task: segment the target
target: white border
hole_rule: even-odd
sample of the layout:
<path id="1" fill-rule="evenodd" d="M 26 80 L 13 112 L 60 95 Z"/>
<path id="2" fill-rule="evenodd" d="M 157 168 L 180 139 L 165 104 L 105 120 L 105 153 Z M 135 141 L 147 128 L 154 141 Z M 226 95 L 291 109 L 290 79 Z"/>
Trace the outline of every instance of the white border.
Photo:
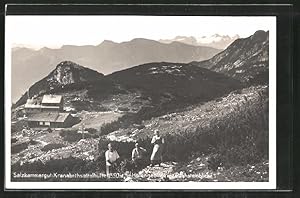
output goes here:
<path id="1" fill-rule="evenodd" d="M 5 179 L 4 184 L 6 190 L 21 189 L 138 189 L 190 189 L 194 190 L 203 189 L 276 189 L 276 16 L 268 16 L 267 18 L 271 17 L 273 23 L 270 23 L 269 36 L 269 113 L 269 182 L 11 182 L 11 161 L 10 157 L 11 155 L 11 143 L 10 139 L 11 135 L 11 53 L 12 39 L 7 32 L 10 28 L 9 24 L 5 18 L 5 28 L 6 32 L 5 37 L 5 110 Z"/>

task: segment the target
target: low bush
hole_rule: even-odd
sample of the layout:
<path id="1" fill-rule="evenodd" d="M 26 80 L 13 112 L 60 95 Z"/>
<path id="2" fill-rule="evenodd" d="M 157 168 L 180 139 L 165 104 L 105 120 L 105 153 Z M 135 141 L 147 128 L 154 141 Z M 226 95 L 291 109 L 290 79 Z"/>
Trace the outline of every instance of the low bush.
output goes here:
<path id="1" fill-rule="evenodd" d="M 11 144 L 15 143 L 19 140 L 17 138 L 11 138 Z"/>
<path id="2" fill-rule="evenodd" d="M 64 141 L 66 141 L 70 142 L 70 143 L 79 141 L 82 137 L 82 134 L 77 133 L 77 130 L 63 130 L 59 132 L 60 136 L 62 137 Z"/>
<path id="3" fill-rule="evenodd" d="M 140 130 L 146 127 L 142 124 L 133 124 L 134 127 Z"/>
<path id="4" fill-rule="evenodd" d="M 60 148 L 65 147 L 65 145 L 63 144 L 58 144 L 54 143 L 52 144 L 48 144 L 46 145 L 42 148 L 41 149 L 42 151 L 47 152 L 47 151 Z"/>
<path id="5" fill-rule="evenodd" d="M 119 129 L 121 126 L 120 122 L 121 121 L 117 120 L 109 123 L 105 123 L 101 126 L 100 130 L 100 134 L 102 135 L 106 135 L 114 131 Z"/>
<path id="6" fill-rule="evenodd" d="M 11 149 L 11 153 L 14 154 L 18 153 L 28 148 L 29 143 L 27 142 L 22 142 L 24 143 L 17 144 L 12 146 Z"/>
<path id="7" fill-rule="evenodd" d="M 97 133 L 97 129 L 93 128 L 86 128 L 85 130 L 89 132 L 90 134 L 94 134 Z"/>
<path id="8" fill-rule="evenodd" d="M 39 143 L 39 142 L 36 141 L 32 139 L 29 141 L 30 146 L 31 145 L 35 145 Z"/>
<path id="9" fill-rule="evenodd" d="M 64 141 L 66 141 L 70 143 L 77 142 L 82 139 L 92 138 L 96 138 L 99 136 L 96 134 L 91 134 L 87 133 L 81 134 L 83 133 L 78 133 L 78 131 L 76 130 L 61 130 L 59 133 L 61 137 L 62 137 Z"/>
<path id="10" fill-rule="evenodd" d="M 72 106 L 77 110 L 75 111 L 89 110 L 90 108 L 90 102 L 88 101 L 71 101 Z"/>
<path id="11" fill-rule="evenodd" d="M 216 102 L 218 102 L 222 101 L 222 98 L 219 98 L 215 99 Z"/>
<path id="12" fill-rule="evenodd" d="M 129 111 L 129 108 L 127 107 L 118 107 L 118 110 L 121 111 Z"/>
<path id="13" fill-rule="evenodd" d="M 16 121 L 16 123 L 12 124 L 11 127 L 11 132 L 12 134 L 16 132 L 23 131 L 21 130 L 28 127 L 28 126 L 27 122 L 24 120 L 18 120 L 20 121 Z"/>
<path id="14" fill-rule="evenodd" d="M 99 135 L 97 134 L 87 134 L 91 137 L 89 138 L 99 138 Z"/>

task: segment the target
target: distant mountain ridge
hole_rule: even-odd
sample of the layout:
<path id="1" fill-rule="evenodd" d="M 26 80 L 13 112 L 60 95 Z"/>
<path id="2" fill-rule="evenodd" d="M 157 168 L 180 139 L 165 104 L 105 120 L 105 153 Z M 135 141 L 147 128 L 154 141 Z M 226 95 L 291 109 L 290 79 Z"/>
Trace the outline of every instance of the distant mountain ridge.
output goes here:
<path id="1" fill-rule="evenodd" d="M 254 81 L 261 82 L 268 82 L 269 62 L 269 32 L 267 32 L 260 30 L 247 38 L 239 39 L 235 41 L 227 48 L 223 51 L 216 55 L 211 59 L 200 62 L 194 62 L 191 64 L 206 68 L 216 72 L 223 73 L 229 76 L 244 82 Z"/>
<path id="2" fill-rule="evenodd" d="M 130 41 L 120 43 L 116 43 L 112 41 L 105 40 L 100 44 L 96 46 L 89 45 L 81 46 L 65 45 L 58 49 L 52 49 L 45 47 L 39 50 L 33 50 L 25 48 L 12 49 L 12 97 L 14 101 L 18 97 L 31 85 L 53 70 L 57 64 L 65 60 L 69 60 L 88 67 L 102 73 L 107 74 L 141 64 L 152 62 L 160 62 L 164 61 L 171 62 L 180 62 L 187 63 L 193 61 L 198 61 L 205 60 L 212 57 L 222 50 L 209 47 L 195 46 L 179 43 L 164 44 L 157 41 L 147 39 L 137 38 Z"/>
<path id="3" fill-rule="evenodd" d="M 178 63 L 185 68 L 190 67 L 191 71 L 196 71 L 195 66 L 211 70 L 212 71 L 225 74 L 227 76 L 243 82 L 266 83 L 268 82 L 269 61 L 269 32 L 261 31 L 262 30 L 256 32 L 248 38 L 238 39 L 231 44 L 228 48 L 209 59 L 204 61 L 193 61 L 189 64 L 183 63 Z M 131 59 L 125 49 L 133 49 L 136 51 L 139 49 L 146 49 L 143 51 L 156 51 L 156 45 L 149 45 L 149 39 L 137 39 L 119 44 L 111 41 L 103 41 L 100 45 L 105 46 L 105 49 L 110 49 L 124 58 Z M 175 69 L 169 68 L 168 66 L 176 63 L 164 62 L 154 62 L 149 64 L 155 67 L 155 64 L 165 68 L 165 75 L 169 72 L 178 77 L 183 78 L 185 69 L 182 72 L 179 68 Z M 196 58 L 197 54 L 194 50 L 193 46 L 188 45 L 178 42 L 172 42 L 171 44 L 165 45 L 173 49 L 177 49 L 183 46 L 187 49 L 183 55 Z M 73 57 L 77 57 L 79 52 L 88 54 L 92 52 L 95 46 L 70 46 L 66 45 L 60 49 L 74 49 Z M 115 76 L 118 76 L 116 72 L 103 78 L 117 80 L 123 79 L 123 75 L 127 76 L 123 81 L 122 84 L 127 84 L 132 81 L 126 82 L 126 78 L 138 78 L 144 74 L 141 74 L 137 76 L 132 74 L 132 73 L 128 76 L 127 69 L 121 71 L 122 75 L 115 79 Z M 69 75 L 67 73 L 62 75 L 65 78 L 60 78 L 56 77 L 52 84 L 58 83 L 60 85 L 65 82 L 73 82 L 73 74 Z M 15 52 L 24 51 L 28 54 L 23 58 L 26 60 L 32 60 L 36 55 L 31 53 L 34 51 L 21 48 Z M 157 79 L 162 68 L 158 68 L 154 72 L 158 72 L 158 74 L 145 76 L 145 79 L 152 78 Z M 56 52 L 48 48 L 42 48 L 39 53 L 54 53 Z M 147 67 L 143 64 L 136 66 L 132 65 L 128 67 L 139 68 Z M 103 74 L 98 73 L 96 78 L 103 77 Z M 19 79 L 13 79 L 17 76 L 13 75 L 12 77 L 13 82 Z M 23 71 L 21 78 L 27 77 Z M 161 78 L 170 77 L 169 75 L 164 76 L 160 74 Z M 159 81 L 148 81 L 155 84 L 157 82 L 164 83 Z M 35 75 L 37 72 L 29 72 L 29 74 Z M 159 63 L 166 63 L 169 65 L 162 65 Z M 192 80 L 193 75 L 189 74 L 188 74 Z M 191 54 L 186 55 L 187 51 Z M 74 62 L 70 65 L 76 65 Z M 107 52 L 103 51 L 102 55 Z M 160 43 L 155 41 L 152 43 Z M 150 57 L 148 53 L 146 57 Z M 44 62 L 48 62 L 46 58 Z M 138 84 L 142 82 L 134 82 Z M 136 59 L 136 57 L 132 57 L 131 58 Z M 67 65 L 68 61 L 64 63 Z"/>
<path id="4" fill-rule="evenodd" d="M 225 35 L 213 34 L 215 35 L 198 37 L 190 36 L 176 36 L 175 38 L 171 39 L 160 39 L 159 42 L 166 43 L 179 42 L 191 45 L 198 46 L 203 46 L 212 47 L 218 49 L 224 49 L 229 46 L 232 42 L 239 38 L 239 34 L 238 36 L 237 34 L 231 37 L 232 36 Z"/>
<path id="5" fill-rule="evenodd" d="M 199 101 L 207 101 L 220 96 L 243 86 L 239 81 L 218 73 L 196 66 L 190 64 L 162 62 L 149 63 L 122 70 L 106 76 L 90 69 L 81 66 L 75 63 L 69 61 L 65 61 L 61 63 L 51 72 L 46 77 L 35 83 L 29 89 L 29 97 L 35 96 L 40 97 L 45 93 L 62 94 L 68 93 L 69 96 L 74 92 L 74 97 L 76 97 L 77 91 L 86 92 L 89 100 L 95 100 L 101 103 L 102 99 L 110 95 L 117 95 L 121 93 L 142 93 L 143 97 L 150 98 L 154 106 L 160 107 L 162 109 L 177 108 L 181 105 L 192 103 Z M 28 93 L 25 93 L 17 103 L 17 106 L 24 104 L 26 101 Z"/>

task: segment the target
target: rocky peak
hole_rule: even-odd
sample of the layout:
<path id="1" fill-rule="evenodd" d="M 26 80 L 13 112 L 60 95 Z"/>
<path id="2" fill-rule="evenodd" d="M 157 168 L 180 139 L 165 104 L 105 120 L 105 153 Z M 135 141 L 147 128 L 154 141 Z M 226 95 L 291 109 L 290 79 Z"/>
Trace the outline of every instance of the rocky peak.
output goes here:
<path id="1" fill-rule="evenodd" d="M 117 44 L 119 43 L 116 43 L 110 40 L 105 40 L 100 44 L 98 45 L 101 46 L 112 46 Z"/>
<path id="2" fill-rule="evenodd" d="M 101 74 L 93 70 L 84 67 L 71 61 L 64 61 L 60 63 L 59 63 L 55 69 L 50 74 L 46 80 L 50 83 L 54 83 L 55 85 L 59 84 L 63 85 L 81 82 L 82 81 L 87 81 L 94 80 L 98 78 L 103 76 L 103 74 Z"/>
<path id="3" fill-rule="evenodd" d="M 260 42 L 265 40 L 268 39 L 269 33 L 269 31 L 266 32 L 262 30 L 259 30 L 257 31 L 251 36 L 250 37 L 251 40 L 255 42 Z"/>
<path id="4" fill-rule="evenodd" d="M 64 61 L 60 62 L 56 67 L 56 71 L 58 69 L 64 68 L 68 68 L 71 69 L 69 68 L 83 69 L 84 67 L 77 64 L 71 61 Z"/>
<path id="5" fill-rule="evenodd" d="M 247 38 L 243 38 L 237 39 L 229 46 L 223 51 L 212 58 L 206 61 L 200 62 L 199 66 L 218 72 L 223 73 L 228 76 L 232 77 L 244 82 L 248 82 L 253 80 L 258 81 L 268 82 L 268 70 L 269 66 L 268 62 L 269 58 L 269 31 L 258 30 L 252 35 Z"/>
<path id="6" fill-rule="evenodd" d="M 83 83 L 87 83 L 99 80 L 105 76 L 103 74 L 91 69 L 82 66 L 74 62 L 70 61 L 62 61 L 57 65 L 55 69 L 51 72 L 44 78 L 34 84 L 29 88 L 31 96 L 44 94 L 50 91 L 54 91 L 57 89 L 68 89 L 68 86 L 79 87 L 83 85 Z M 27 99 L 27 92 L 16 102 L 17 106 L 25 103 Z"/>

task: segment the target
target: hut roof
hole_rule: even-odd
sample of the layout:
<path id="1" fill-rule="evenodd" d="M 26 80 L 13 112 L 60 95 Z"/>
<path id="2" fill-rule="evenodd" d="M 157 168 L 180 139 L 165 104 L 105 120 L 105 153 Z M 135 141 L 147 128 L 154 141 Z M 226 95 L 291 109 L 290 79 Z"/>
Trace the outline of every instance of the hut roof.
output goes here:
<path id="1" fill-rule="evenodd" d="M 44 95 L 42 100 L 42 104 L 48 103 L 49 105 L 49 103 L 52 104 L 59 104 L 62 100 L 62 96 L 60 95 Z"/>
<path id="2" fill-rule="evenodd" d="M 50 122 L 64 122 L 70 114 L 71 113 L 67 113 L 51 112 L 40 112 L 42 113 L 31 114 L 33 115 L 28 115 L 27 121 L 33 121 Z"/>

